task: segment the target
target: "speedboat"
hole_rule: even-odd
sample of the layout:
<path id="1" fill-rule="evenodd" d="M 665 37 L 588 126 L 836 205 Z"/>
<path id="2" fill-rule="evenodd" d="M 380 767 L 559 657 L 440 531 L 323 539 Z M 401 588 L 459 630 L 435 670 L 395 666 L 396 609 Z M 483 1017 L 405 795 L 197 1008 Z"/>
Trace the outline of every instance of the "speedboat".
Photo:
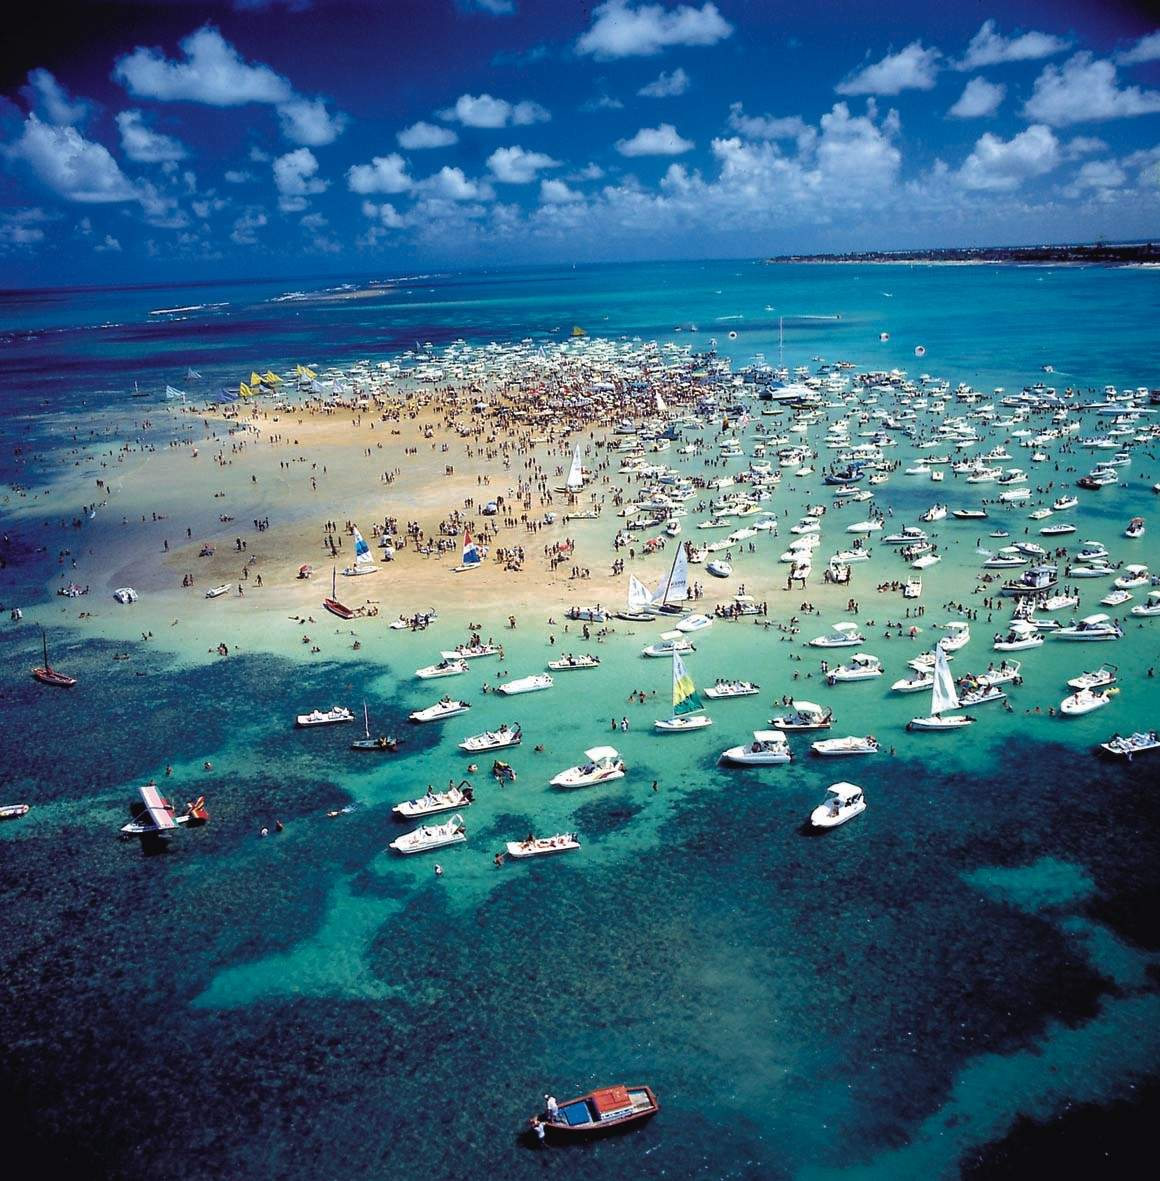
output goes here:
<path id="1" fill-rule="evenodd" d="M 511 746 L 519 745 L 522 740 L 522 732 L 519 722 L 510 727 L 504 722 L 496 731 L 486 731 L 480 734 L 470 736 L 458 744 L 459 749 L 469 753 L 475 753 L 505 748 Z"/>
<path id="2" fill-rule="evenodd" d="M 700 713 L 687 713 L 653 721 L 655 730 L 666 733 L 674 733 L 690 731 L 706 727 L 712 725 L 712 719 Z"/>
<path id="3" fill-rule="evenodd" d="M 862 736 L 852 736 L 814 741 L 811 745 L 811 751 L 820 756 L 847 756 L 872 754 L 879 752 L 879 744 L 872 735 Z"/>
<path id="4" fill-rule="evenodd" d="M 938 640 L 938 646 L 946 653 L 954 652 L 966 645 L 970 639 L 969 623 L 963 621 L 950 621 L 942 626 L 949 634 Z"/>
<path id="5" fill-rule="evenodd" d="M 1145 535 L 1145 526 L 1144 517 L 1133 517 L 1124 531 L 1124 537 L 1130 539 L 1137 539 Z"/>
<path id="6" fill-rule="evenodd" d="M 812 811 L 810 818 L 810 825 L 815 828 L 834 828 L 864 811 L 867 807 L 861 788 L 851 783 L 842 781 L 834 784 L 827 788 L 827 800 Z"/>
<path id="7" fill-rule="evenodd" d="M 541 673 L 531 675 L 505 682 L 494 687 L 494 692 L 506 696 L 515 695 L 544 690 L 551 688 L 555 682 L 549 673 Z"/>
<path id="8" fill-rule="evenodd" d="M 1010 624 L 1005 637 L 1000 633 L 996 633 L 993 643 L 993 649 L 997 651 L 1018 651 L 1040 646 L 1044 643 L 1044 638 L 1039 632 L 1034 622 L 1023 619 L 1015 619 Z"/>
<path id="9" fill-rule="evenodd" d="M 1160 735 L 1155 729 L 1148 732 L 1136 732 L 1126 737 L 1116 734 L 1106 742 L 1099 744 L 1099 749 L 1110 756 L 1131 761 L 1134 755 L 1153 752 L 1160 749 Z"/>
<path id="10" fill-rule="evenodd" d="M 401 802 L 393 807 L 392 813 L 401 818 L 411 818 L 425 816 L 467 807 L 474 802 L 473 788 L 468 784 L 460 787 L 451 787 L 442 792 L 436 792 L 429 786 L 426 794 L 415 799 Z"/>
<path id="11" fill-rule="evenodd" d="M 553 671 L 565 671 L 597 668 L 600 664 L 600 659 L 593 655 L 585 653 L 578 656 L 567 654 L 555 660 L 548 661 L 548 668 Z"/>
<path id="12" fill-rule="evenodd" d="M 577 850 L 581 847 L 575 833 L 561 833 L 550 837 L 535 837 L 530 835 L 525 840 L 517 842 L 505 842 L 506 857 L 519 860 L 536 856 L 547 855 Z"/>
<path id="13" fill-rule="evenodd" d="M 917 692 L 931 689 L 934 683 L 933 672 L 917 672 L 911 676 L 894 682 L 891 687 L 892 691 L 903 693 Z"/>
<path id="14" fill-rule="evenodd" d="M 845 531 L 848 533 L 866 535 L 870 533 L 880 531 L 883 527 L 881 521 L 875 520 L 865 520 L 848 525 Z"/>
<path id="15" fill-rule="evenodd" d="M 655 658 L 670 657 L 675 652 L 683 652 L 694 650 L 693 644 L 680 632 L 675 630 L 662 633 L 658 641 L 644 647 L 641 651 L 642 656 Z"/>
<path id="16" fill-rule="evenodd" d="M 980 686 L 999 685 L 1012 682 L 1018 684 L 1023 683 L 1020 674 L 1021 662 L 1017 660 L 1008 661 L 1004 659 L 997 669 L 990 665 L 985 673 L 976 675 L 973 680 Z"/>
<path id="17" fill-rule="evenodd" d="M 1095 689 L 1115 684 L 1118 674 L 1118 669 L 1116 665 L 1106 664 L 1096 670 L 1085 672 L 1076 677 L 1070 678 L 1067 682 L 1068 686 L 1074 690 Z"/>
<path id="18" fill-rule="evenodd" d="M 753 742 L 725 749 L 719 757 L 721 762 L 743 765 L 764 765 L 790 762 L 792 757 L 785 734 L 780 730 L 758 730 L 753 732 Z"/>
<path id="19" fill-rule="evenodd" d="M 444 697 L 442 700 L 431 706 L 412 712 L 409 716 L 409 720 L 416 723 L 423 723 L 442 720 L 466 712 L 471 708 L 469 704 L 462 701 Z"/>
<path id="20" fill-rule="evenodd" d="M 1160 616 L 1160 590 L 1150 591 L 1145 602 L 1134 606 L 1130 610 L 1130 615 L 1138 617 L 1151 617 Z"/>
<path id="21" fill-rule="evenodd" d="M 466 841 L 466 830 L 462 817 L 458 813 L 441 825 L 423 826 L 397 838 L 389 844 L 389 848 L 401 854 L 412 854 L 431 850 Z"/>
<path id="22" fill-rule="evenodd" d="M 1099 600 L 1100 605 L 1110 607 L 1117 607 L 1131 600 L 1133 596 L 1130 591 L 1118 588 L 1112 590 Z"/>
<path id="23" fill-rule="evenodd" d="M 1013 568 L 1025 565 L 1029 559 L 1020 554 L 1012 547 L 1002 547 L 997 553 L 987 558 L 981 565 L 985 568 L 994 569 Z"/>
<path id="24" fill-rule="evenodd" d="M 882 664 L 878 657 L 867 653 L 854 653 L 848 662 L 831 669 L 826 675 L 826 683 L 831 686 L 841 682 L 852 682 L 876 678 L 883 674 Z"/>
<path id="25" fill-rule="evenodd" d="M 986 509 L 957 509 L 952 511 L 952 517 L 959 520 L 975 520 L 986 519 L 988 515 Z"/>
<path id="26" fill-rule="evenodd" d="M 296 716 L 296 725 L 300 727 L 308 727 L 354 721 L 354 714 L 348 707 L 334 706 L 328 712 L 315 709 L 306 714 Z"/>
<path id="27" fill-rule="evenodd" d="M 1060 536 L 1076 532 L 1078 528 L 1072 524 L 1055 524 L 1053 525 L 1041 527 L 1039 531 L 1040 535 L 1048 537 Z"/>
<path id="28" fill-rule="evenodd" d="M 941 561 L 941 555 L 928 553 L 918 557 L 910 563 L 911 568 L 916 569 L 925 569 Z"/>
<path id="29" fill-rule="evenodd" d="M 1119 625 L 1105 614 L 1100 613 L 1085 617 L 1078 622 L 1058 629 L 1055 634 L 1061 639 L 1073 641 L 1113 641 L 1124 635 Z"/>
<path id="30" fill-rule="evenodd" d="M 833 711 L 809 701 L 795 699 L 790 702 L 790 712 L 770 719 L 769 725 L 782 730 L 801 731 L 816 730 L 830 728 L 833 723 Z"/>
<path id="31" fill-rule="evenodd" d="M 947 514 L 947 509 L 945 505 L 940 504 L 936 504 L 921 515 L 920 519 L 926 523 L 933 523 L 946 518 Z"/>
<path id="32" fill-rule="evenodd" d="M 824 635 L 816 637 L 808 642 L 809 646 L 826 648 L 831 647 L 857 646 L 866 642 L 860 632 L 857 624 L 850 621 L 843 621 L 833 625 L 830 632 Z"/>
<path id="33" fill-rule="evenodd" d="M 970 686 L 959 693 L 959 704 L 963 709 L 1006 699 L 1006 692 L 997 685 L 980 683 L 976 678 L 969 678 L 963 683 Z"/>
<path id="34" fill-rule="evenodd" d="M 698 613 L 689 615 L 675 622 L 673 627 L 684 634 L 702 630 L 712 625 L 714 621 L 712 617 L 707 615 Z"/>
<path id="35" fill-rule="evenodd" d="M 1121 589 L 1132 589 L 1138 587 L 1150 585 L 1151 577 L 1147 565 L 1134 563 L 1125 566 L 1121 575 L 1116 578 L 1113 585 Z"/>
<path id="36" fill-rule="evenodd" d="M 1109 577 L 1113 575 L 1115 571 L 1108 558 L 1099 556 L 1087 557 L 1080 555 L 1081 561 L 1068 566 L 1065 572 L 1068 578 L 1075 579 Z"/>
<path id="37" fill-rule="evenodd" d="M 917 526 L 904 526 L 902 530 L 885 536 L 881 539 L 883 544 L 894 545 L 905 545 L 915 543 L 924 542 L 928 540 L 926 532 Z"/>
<path id="38" fill-rule="evenodd" d="M 1074 508 L 1078 505 L 1078 498 L 1074 496 L 1061 496 L 1054 501 L 1052 507 L 1053 511 L 1065 511 L 1069 509 Z"/>
<path id="39" fill-rule="evenodd" d="M 731 680 L 719 680 L 715 684 L 707 687 L 702 691 L 705 696 L 711 699 L 717 699 L 753 695 L 759 693 L 759 686 L 749 681 Z"/>
<path id="40" fill-rule="evenodd" d="M 422 679 L 432 679 L 464 674 L 469 671 L 469 666 L 466 660 L 460 659 L 451 660 L 443 659 L 439 663 L 427 666 L 416 670 L 415 677 Z"/>
<path id="41" fill-rule="evenodd" d="M 1101 690 L 1088 688 L 1078 690 L 1062 700 L 1059 707 L 1060 716 L 1071 717 L 1080 716 L 1089 713 L 1110 703 L 1109 691 L 1105 688 Z M 1110 692 L 1117 692 L 1114 688 Z"/>
<path id="42" fill-rule="evenodd" d="M 732 567 L 730 563 L 720 559 L 708 562 L 705 567 L 706 571 L 712 575 L 719 578 L 726 578 L 732 575 Z"/>
<path id="43" fill-rule="evenodd" d="M 625 765 L 617 750 L 610 746 L 598 746 L 585 751 L 586 762 L 562 771 L 549 781 L 551 786 L 567 788 L 587 787 L 611 781 L 623 777 L 625 773 Z"/>

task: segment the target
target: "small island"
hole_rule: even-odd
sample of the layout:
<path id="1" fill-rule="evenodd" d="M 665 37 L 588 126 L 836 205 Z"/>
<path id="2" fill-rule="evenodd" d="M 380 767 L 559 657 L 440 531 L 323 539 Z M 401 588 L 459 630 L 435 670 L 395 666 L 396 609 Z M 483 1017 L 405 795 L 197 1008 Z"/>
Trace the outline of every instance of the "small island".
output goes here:
<path id="1" fill-rule="evenodd" d="M 954 247 L 895 251 L 859 251 L 840 253 L 783 255 L 765 258 L 766 264 L 789 263 L 868 263 L 975 264 L 1076 265 L 1136 265 L 1160 263 L 1160 244 L 1152 242 L 1120 243 L 1100 243 L 1017 246 Z"/>

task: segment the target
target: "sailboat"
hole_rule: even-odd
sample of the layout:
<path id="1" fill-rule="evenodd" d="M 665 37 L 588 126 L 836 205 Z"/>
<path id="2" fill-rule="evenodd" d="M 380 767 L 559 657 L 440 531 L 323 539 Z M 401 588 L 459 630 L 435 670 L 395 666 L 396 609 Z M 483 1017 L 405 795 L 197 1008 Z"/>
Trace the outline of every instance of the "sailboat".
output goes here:
<path id="1" fill-rule="evenodd" d="M 972 723 L 976 720 L 969 715 L 955 714 L 947 715 L 947 711 L 960 708 L 960 703 L 944 649 L 936 645 L 931 710 L 930 716 L 911 719 L 907 726 L 907 730 L 947 730 L 960 728 Z"/>
<path id="2" fill-rule="evenodd" d="M 583 473 L 582 469 L 580 444 L 577 443 L 574 448 L 570 469 L 565 484 L 565 490 L 570 493 L 577 493 L 583 486 Z"/>
<path id="3" fill-rule="evenodd" d="M 661 582 L 651 598 L 651 609 L 655 612 L 667 611 L 675 613 L 682 609 L 681 605 L 688 600 L 688 552 L 684 543 L 678 545 L 669 574 Z"/>
<path id="4" fill-rule="evenodd" d="M 344 576 L 356 576 L 374 573 L 378 571 L 378 567 L 374 564 L 368 544 L 363 537 L 357 527 L 353 527 L 353 535 L 355 542 L 355 564 L 344 568 Z"/>
<path id="5" fill-rule="evenodd" d="M 382 735 L 372 739 L 369 727 L 369 715 L 366 703 L 364 701 L 364 739 L 351 741 L 351 749 L 358 750 L 389 752 L 395 752 L 398 747 L 398 738 Z"/>
<path id="6" fill-rule="evenodd" d="M 323 600 L 323 607 L 340 618 L 347 620 L 353 618 L 355 614 L 354 610 L 341 603 L 336 596 L 336 567 L 332 567 L 332 595 Z"/>
<path id="7" fill-rule="evenodd" d="M 32 675 L 39 681 L 46 684 L 62 687 L 68 687 L 73 686 L 77 683 L 75 678 L 59 672 L 51 667 L 48 659 L 46 633 L 42 630 L 43 658 L 44 662 L 43 667 L 33 668 Z"/>
<path id="8" fill-rule="evenodd" d="M 486 552 L 473 541 L 469 530 L 465 530 L 461 561 L 459 565 L 452 568 L 453 572 L 464 572 L 470 570 L 478 569 L 482 563 L 482 559 Z"/>
<path id="9" fill-rule="evenodd" d="M 704 708 L 691 677 L 679 653 L 673 651 L 673 710 L 671 718 L 654 721 L 654 728 L 663 732 L 680 732 L 702 728 L 712 724 L 712 720 L 701 712 Z"/>
<path id="10" fill-rule="evenodd" d="M 616 613 L 617 618 L 630 621 L 648 621 L 654 617 L 651 611 L 652 597 L 650 592 L 643 582 L 633 574 L 630 574 L 626 609 Z"/>

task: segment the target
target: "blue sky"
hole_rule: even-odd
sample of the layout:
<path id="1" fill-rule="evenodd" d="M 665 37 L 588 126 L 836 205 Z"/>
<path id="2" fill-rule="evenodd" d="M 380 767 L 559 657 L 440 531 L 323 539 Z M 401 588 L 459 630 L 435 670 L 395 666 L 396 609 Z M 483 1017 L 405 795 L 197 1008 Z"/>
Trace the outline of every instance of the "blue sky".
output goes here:
<path id="1" fill-rule="evenodd" d="M 824 0 L 808 5 L 759 0 L 551 2 L 536 0 L 246 0 L 215 4 L 165 0 L 144 4 L 92 2 L 25 14 L 6 31 L 0 102 L 0 284 L 146 281 L 213 276 L 376 273 L 520 263 L 767 255 L 790 252 L 1137 238 L 1160 234 L 1160 28 L 1143 5 L 1091 2 L 945 4 Z"/>

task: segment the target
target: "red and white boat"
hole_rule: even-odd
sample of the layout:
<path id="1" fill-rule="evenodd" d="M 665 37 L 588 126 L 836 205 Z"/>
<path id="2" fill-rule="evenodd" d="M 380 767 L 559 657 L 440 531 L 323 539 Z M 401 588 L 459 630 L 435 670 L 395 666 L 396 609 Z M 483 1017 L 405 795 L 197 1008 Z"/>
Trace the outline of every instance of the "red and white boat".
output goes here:
<path id="1" fill-rule="evenodd" d="M 43 667 L 32 668 L 32 674 L 39 682 L 60 687 L 67 687 L 74 686 L 77 682 L 75 678 L 62 673 L 52 668 L 48 660 L 46 635 L 42 630 L 42 636 L 44 659 Z"/>

